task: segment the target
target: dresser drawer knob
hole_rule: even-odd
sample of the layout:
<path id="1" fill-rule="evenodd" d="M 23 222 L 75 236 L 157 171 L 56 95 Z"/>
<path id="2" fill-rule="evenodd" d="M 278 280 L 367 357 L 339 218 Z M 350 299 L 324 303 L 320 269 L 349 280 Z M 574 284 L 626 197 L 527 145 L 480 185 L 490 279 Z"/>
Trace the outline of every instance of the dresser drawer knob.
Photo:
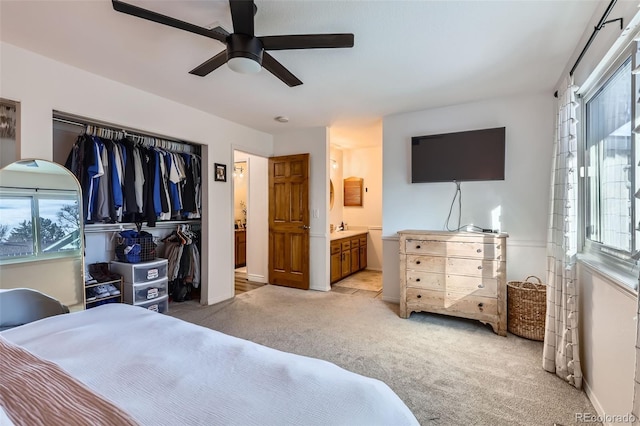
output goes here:
<path id="1" fill-rule="evenodd" d="M 484 305 L 483 303 L 479 303 L 478 306 L 479 310 L 482 311 L 483 311 L 483 307 Z"/>
<path id="2" fill-rule="evenodd" d="M 422 247 L 420 245 L 416 245 L 416 249 L 420 249 Z"/>
<path id="3" fill-rule="evenodd" d="M 419 293 L 417 296 L 417 298 L 421 298 L 422 297 Z"/>
<path id="4" fill-rule="evenodd" d="M 418 260 L 417 259 L 416 264 L 420 264 L 421 262 L 422 261 Z"/>
<path id="5" fill-rule="evenodd" d="M 481 270 L 482 268 L 481 264 L 480 266 L 477 267 L 478 270 Z"/>
<path id="6" fill-rule="evenodd" d="M 482 249 L 478 248 L 477 251 L 477 253 L 481 253 L 482 251 Z"/>
<path id="7" fill-rule="evenodd" d="M 421 280 L 422 279 L 418 278 L 417 277 L 416 282 L 420 282 Z"/>
<path id="8" fill-rule="evenodd" d="M 479 285 L 478 283 L 478 288 L 483 288 L 486 286 L 482 283 L 480 283 Z"/>

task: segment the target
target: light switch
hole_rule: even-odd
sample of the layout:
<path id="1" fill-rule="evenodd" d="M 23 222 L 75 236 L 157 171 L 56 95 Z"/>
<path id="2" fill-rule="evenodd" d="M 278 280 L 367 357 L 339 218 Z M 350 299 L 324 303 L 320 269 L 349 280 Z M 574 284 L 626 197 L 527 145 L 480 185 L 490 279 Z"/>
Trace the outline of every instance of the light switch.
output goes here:
<path id="1" fill-rule="evenodd" d="M 315 218 L 319 218 L 319 209 L 313 209 L 312 212 L 312 217 Z"/>

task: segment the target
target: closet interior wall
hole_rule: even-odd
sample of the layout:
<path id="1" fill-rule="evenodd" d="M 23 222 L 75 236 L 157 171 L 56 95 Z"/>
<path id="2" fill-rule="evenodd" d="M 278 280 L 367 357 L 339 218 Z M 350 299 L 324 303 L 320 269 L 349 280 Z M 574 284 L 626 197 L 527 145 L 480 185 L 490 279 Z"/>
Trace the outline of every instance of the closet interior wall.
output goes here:
<path id="1" fill-rule="evenodd" d="M 99 262 L 109 262 L 116 259 L 115 248 L 118 242 L 119 232 L 130 229 L 137 230 L 136 223 L 90 223 L 84 225 L 85 251 L 84 263 L 86 269 L 89 264 Z M 77 119 L 70 120 L 65 117 L 59 117 L 54 114 L 53 121 L 53 161 L 64 166 L 71 151 L 79 136 L 85 133 L 86 125 L 92 125 L 117 130 L 122 129 L 116 125 L 105 125 Z M 155 226 L 147 226 L 145 221 L 141 229 L 152 234 L 157 245 L 156 252 L 158 257 L 165 257 L 164 248 L 165 244 L 162 240 L 174 233 L 183 224 L 188 224 L 189 228 L 197 232 L 201 230 L 201 219 L 196 219 L 184 220 L 156 221 Z M 195 144 L 188 144 L 184 142 L 173 142 L 177 144 L 190 145 L 193 153 L 200 153 L 199 146 Z M 130 131 L 131 134 L 142 136 L 157 137 L 154 135 L 149 135 L 136 131 Z M 162 138 L 168 140 L 171 138 Z"/>

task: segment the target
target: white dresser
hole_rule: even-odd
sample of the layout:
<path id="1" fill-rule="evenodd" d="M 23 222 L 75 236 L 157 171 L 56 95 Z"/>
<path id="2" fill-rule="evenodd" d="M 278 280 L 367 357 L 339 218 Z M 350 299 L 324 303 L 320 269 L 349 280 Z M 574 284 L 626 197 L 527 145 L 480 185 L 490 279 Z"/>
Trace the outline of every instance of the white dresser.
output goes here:
<path id="1" fill-rule="evenodd" d="M 423 311 L 474 319 L 491 325 L 495 333 L 506 337 L 507 327 L 506 284 L 506 239 L 508 235 L 503 233 L 499 234 L 418 230 L 405 230 L 398 232 L 400 239 L 400 316 L 407 319 L 412 312 Z"/>

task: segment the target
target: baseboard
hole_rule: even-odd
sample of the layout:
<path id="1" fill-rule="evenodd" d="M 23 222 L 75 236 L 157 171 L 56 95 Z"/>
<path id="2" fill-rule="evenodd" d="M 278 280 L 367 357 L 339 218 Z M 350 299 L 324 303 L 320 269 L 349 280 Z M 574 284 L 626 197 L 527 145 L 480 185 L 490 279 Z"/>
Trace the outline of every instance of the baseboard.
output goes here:
<path id="1" fill-rule="evenodd" d="M 583 376 L 582 383 L 586 394 L 588 398 L 594 407 L 596 411 L 598 416 L 604 418 L 605 413 L 595 394 L 593 392 L 588 383 Z M 610 425 L 610 423 L 602 423 L 605 425 Z"/>
<path id="2" fill-rule="evenodd" d="M 267 283 L 267 279 L 262 275 L 254 274 L 247 274 L 247 280 L 249 281 L 261 283 Z"/>
<path id="3" fill-rule="evenodd" d="M 382 299 L 383 301 L 391 303 L 398 304 L 400 303 L 400 299 L 399 298 L 395 298 L 385 297 L 383 294 Z"/>

